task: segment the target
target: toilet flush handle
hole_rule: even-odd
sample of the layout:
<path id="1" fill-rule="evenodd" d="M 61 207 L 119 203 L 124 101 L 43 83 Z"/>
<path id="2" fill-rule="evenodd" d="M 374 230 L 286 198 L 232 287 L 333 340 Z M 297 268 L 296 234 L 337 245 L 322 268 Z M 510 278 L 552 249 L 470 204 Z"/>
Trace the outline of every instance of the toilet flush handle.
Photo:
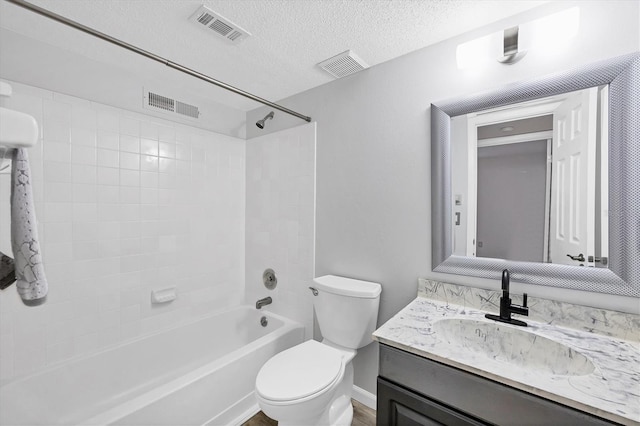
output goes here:
<path id="1" fill-rule="evenodd" d="M 318 291 L 317 289 L 313 287 L 309 287 L 309 288 L 312 292 L 314 296 L 318 296 Z"/>

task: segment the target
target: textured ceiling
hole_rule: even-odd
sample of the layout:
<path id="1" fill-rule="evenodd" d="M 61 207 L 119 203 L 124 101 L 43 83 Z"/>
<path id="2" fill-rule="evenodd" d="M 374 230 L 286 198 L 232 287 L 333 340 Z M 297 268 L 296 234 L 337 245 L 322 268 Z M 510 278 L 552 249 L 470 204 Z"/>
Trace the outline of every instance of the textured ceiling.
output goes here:
<path id="1" fill-rule="evenodd" d="M 316 63 L 351 48 L 366 62 L 372 66 L 539 5 L 544 1 L 398 0 L 393 1 L 371 0 L 36 0 L 28 0 L 32 3 L 149 51 L 269 100 L 275 101 L 329 82 L 332 78 L 317 67 Z M 132 72 L 154 72 L 153 68 L 132 57 L 131 53 L 0 0 L 0 26 L 9 30 L 82 55 L 94 60 Z M 238 45 L 230 45 L 203 30 L 187 19 L 203 4 L 249 31 L 253 36 Z M 233 94 L 221 95 L 218 101 L 237 108 L 247 110 L 257 107 L 255 103 Z M 191 79 L 192 91 L 202 89 L 202 83 Z"/>

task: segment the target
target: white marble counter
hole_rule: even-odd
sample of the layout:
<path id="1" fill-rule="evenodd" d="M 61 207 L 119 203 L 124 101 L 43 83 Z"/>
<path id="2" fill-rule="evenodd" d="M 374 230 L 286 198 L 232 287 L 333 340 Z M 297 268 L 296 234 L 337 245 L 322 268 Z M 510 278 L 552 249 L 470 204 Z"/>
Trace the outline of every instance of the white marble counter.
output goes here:
<path id="1" fill-rule="evenodd" d="M 486 312 L 496 313 L 497 310 L 486 311 L 423 297 L 419 297 L 374 332 L 374 340 L 452 366 L 601 417 L 621 423 L 640 425 L 640 345 L 637 340 L 626 340 L 616 336 L 607 336 L 573 328 L 562 327 L 535 321 L 522 317 L 529 325 L 526 331 L 561 343 L 584 355 L 595 367 L 590 374 L 576 375 L 554 374 L 538 362 L 531 362 L 529 369 L 525 354 L 525 369 L 511 363 L 487 356 L 479 351 L 470 350 L 434 331 L 434 323 L 443 319 L 462 319 L 497 324 L 501 327 L 520 327 L 494 322 L 483 317 Z M 553 358 L 549 357 L 549 363 L 553 363 Z M 521 347 L 520 352 L 529 350 Z"/>

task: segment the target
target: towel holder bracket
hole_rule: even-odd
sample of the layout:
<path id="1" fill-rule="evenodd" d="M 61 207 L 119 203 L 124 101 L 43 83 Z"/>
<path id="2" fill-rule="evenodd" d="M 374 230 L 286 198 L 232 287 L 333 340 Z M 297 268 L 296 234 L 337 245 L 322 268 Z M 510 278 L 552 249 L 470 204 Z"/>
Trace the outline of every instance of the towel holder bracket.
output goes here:
<path id="1" fill-rule="evenodd" d="M 4 146 L 0 146 L 0 174 L 9 174 L 10 170 L 11 160 L 13 148 L 6 147 Z"/>

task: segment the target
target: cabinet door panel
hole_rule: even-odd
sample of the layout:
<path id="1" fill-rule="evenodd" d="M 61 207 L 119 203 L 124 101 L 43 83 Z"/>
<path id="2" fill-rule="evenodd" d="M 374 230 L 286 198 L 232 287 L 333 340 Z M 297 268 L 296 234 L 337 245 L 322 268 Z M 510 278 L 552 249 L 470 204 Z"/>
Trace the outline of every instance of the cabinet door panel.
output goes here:
<path id="1" fill-rule="evenodd" d="M 417 412 L 394 401 L 391 401 L 392 417 L 394 425 L 401 426 L 441 426 L 443 424 L 427 417 L 422 414 Z"/>
<path id="2" fill-rule="evenodd" d="M 379 377 L 377 395 L 377 426 L 431 426 L 444 425 L 458 426 L 487 425 L 466 415 L 385 380 Z"/>

